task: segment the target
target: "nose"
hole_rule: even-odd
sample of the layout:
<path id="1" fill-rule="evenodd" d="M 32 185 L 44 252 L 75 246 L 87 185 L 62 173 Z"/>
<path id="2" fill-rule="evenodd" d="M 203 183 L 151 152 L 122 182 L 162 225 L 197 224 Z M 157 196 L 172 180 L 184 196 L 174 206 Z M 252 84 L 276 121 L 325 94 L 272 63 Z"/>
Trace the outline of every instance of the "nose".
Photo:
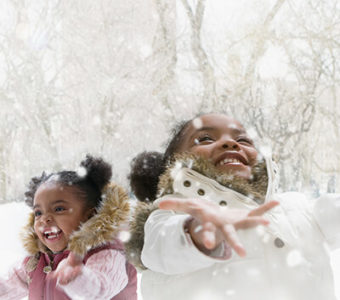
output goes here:
<path id="1" fill-rule="evenodd" d="M 47 213 L 45 214 L 43 214 L 40 219 L 42 221 L 40 222 L 50 223 L 52 221 L 52 217 L 51 214 Z"/>
<path id="2" fill-rule="evenodd" d="M 236 151 L 240 150 L 240 147 L 238 143 L 234 140 L 230 138 L 224 138 L 221 142 L 221 146 L 224 150 L 225 149 Z"/>

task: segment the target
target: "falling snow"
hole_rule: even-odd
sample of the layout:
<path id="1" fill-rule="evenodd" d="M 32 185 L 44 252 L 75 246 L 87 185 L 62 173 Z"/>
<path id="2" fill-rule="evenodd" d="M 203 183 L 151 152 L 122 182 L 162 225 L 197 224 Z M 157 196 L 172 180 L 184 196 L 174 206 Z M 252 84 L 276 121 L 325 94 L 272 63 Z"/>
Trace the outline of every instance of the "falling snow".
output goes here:
<path id="1" fill-rule="evenodd" d="M 80 177 L 82 177 L 86 176 L 87 172 L 85 168 L 81 166 L 79 168 L 78 166 L 76 173 L 77 171 L 77 175 Z"/>
<path id="2" fill-rule="evenodd" d="M 286 259 L 288 267 L 294 267 L 299 265 L 306 261 L 303 257 L 301 253 L 297 250 L 293 250 L 289 252 Z"/>
<path id="3" fill-rule="evenodd" d="M 196 233 L 200 232 L 203 228 L 203 226 L 202 225 L 198 225 L 194 230 L 195 234 Z"/>
<path id="4" fill-rule="evenodd" d="M 275 12 L 276 0 L 234 1 L 155 1 L 129 0 L 108 2 L 103 0 L 63 1 L 23 1 L 2 0 L 0 10 L 0 68 L 1 113 L 0 154 L 0 196 L 1 206 L 1 227 L 4 239 L 2 244 L 11 246 L 1 249 L 1 272 L 22 254 L 21 247 L 16 239 L 19 225 L 23 225 L 27 209 L 21 201 L 29 179 L 45 170 L 75 169 L 80 177 L 87 173 L 75 167 L 86 153 L 100 154 L 113 164 L 113 179 L 128 188 L 128 175 L 131 159 L 142 150 L 163 150 L 171 129 L 178 121 L 190 118 L 203 111 L 224 111 L 240 120 L 248 130 L 249 136 L 258 142 L 263 156 L 273 155 L 278 159 L 281 191 L 304 191 L 314 197 L 327 192 L 340 192 L 339 121 L 339 69 L 340 55 L 338 49 L 339 13 L 337 0 L 292 1 L 289 5 L 285 3 Z M 292 251 L 286 257 L 287 264 L 292 267 L 298 266 L 305 261 L 300 252 Z M 199 14 L 191 14 L 199 3 L 205 3 L 202 24 L 198 22 Z M 259 230 L 258 234 L 265 243 L 271 242 L 271 236 Z M 202 127 L 201 118 L 196 118 L 192 123 L 197 129 Z M 334 265 L 340 265 L 339 260 L 334 259 Z M 129 239 L 125 232 L 122 239 Z M 209 299 L 207 292 L 202 299 Z"/>
<path id="5" fill-rule="evenodd" d="M 117 238 L 123 242 L 124 243 L 130 240 L 131 236 L 130 232 L 125 230 L 123 230 L 119 232 Z"/>
<path id="6" fill-rule="evenodd" d="M 203 125 L 201 118 L 199 117 L 197 118 L 196 118 L 192 121 L 192 125 L 193 125 L 195 129 L 199 129 L 202 128 L 202 123 Z"/>

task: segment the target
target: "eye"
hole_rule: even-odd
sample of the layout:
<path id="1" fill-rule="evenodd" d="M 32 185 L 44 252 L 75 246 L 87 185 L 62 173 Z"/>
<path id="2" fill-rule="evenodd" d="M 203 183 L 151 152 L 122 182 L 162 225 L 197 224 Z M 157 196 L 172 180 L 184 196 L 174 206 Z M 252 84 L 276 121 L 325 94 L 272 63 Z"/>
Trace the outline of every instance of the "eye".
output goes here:
<path id="1" fill-rule="evenodd" d="M 212 142 L 213 140 L 213 138 L 208 135 L 202 135 L 204 136 L 200 136 L 196 138 L 195 139 L 195 144 L 199 144 L 207 142 Z"/>
<path id="2" fill-rule="evenodd" d="M 55 207 L 55 212 L 61 212 L 67 210 L 62 206 L 59 206 Z"/>
<path id="3" fill-rule="evenodd" d="M 40 210 L 35 210 L 34 212 L 34 216 L 37 217 L 41 216 L 41 214 L 42 214 Z"/>
<path id="4" fill-rule="evenodd" d="M 253 141 L 249 138 L 245 137 L 239 137 L 237 140 L 238 143 L 253 145 Z"/>

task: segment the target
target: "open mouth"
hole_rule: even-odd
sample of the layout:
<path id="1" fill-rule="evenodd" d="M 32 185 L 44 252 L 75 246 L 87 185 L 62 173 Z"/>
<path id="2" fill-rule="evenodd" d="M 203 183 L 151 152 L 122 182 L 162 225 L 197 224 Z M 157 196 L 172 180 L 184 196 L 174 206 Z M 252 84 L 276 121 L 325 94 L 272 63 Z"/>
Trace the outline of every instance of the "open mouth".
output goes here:
<path id="1" fill-rule="evenodd" d="M 220 165 L 222 165 L 220 166 L 227 164 L 244 164 L 241 161 L 235 158 L 227 158 L 222 160 L 217 164 Z"/>
<path id="2" fill-rule="evenodd" d="M 50 240 L 57 239 L 60 235 L 63 232 L 60 230 L 54 230 L 52 231 L 45 231 L 43 234 L 46 239 Z"/>
<path id="3" fill-rule="evenodd" d="M 217 157 L 214 162 L 215 166 L 233 165 L 234 166 L 244 166 L 248 165 L 248 160 L 242 155 L 236 151 L 226 151 Z"/>

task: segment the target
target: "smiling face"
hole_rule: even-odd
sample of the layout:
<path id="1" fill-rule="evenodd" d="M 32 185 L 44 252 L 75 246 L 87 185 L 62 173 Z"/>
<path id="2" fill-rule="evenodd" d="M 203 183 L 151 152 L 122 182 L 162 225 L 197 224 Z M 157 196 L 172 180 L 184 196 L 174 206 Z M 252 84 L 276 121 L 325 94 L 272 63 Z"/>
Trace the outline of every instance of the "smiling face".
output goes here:
<path id="1" fill-rule="evenodd" d="M 75 230 L 77 230 L 81 222 L 85 222 L 90 216 L 91 210 L 86 208 L 85 201 L 74 187 L 66 187 L 54 182 L 44 182 L 38 189 L 35 194 L 33 207 L 35 218 L 34 225 L 34 229 L 38 237 L 43 244 L 53 252 L 58 252 L 63 250 L 67 247 L 70 235 Z"/>
<path id="2" fill-rule="evenodd" d="M 251 179 L 251 169 L 256 164 L 258 152 L 254 146 L 253 142 L 249 137 L 241 124 L 232 118 L 219 114 L 206 114 L 192 121 L 187 127 L 183 133 L 183 138 L 176 152 L 188 152 L 196 154 L 209 160 L 215 165 L 215 167 L 223 172 L 227 172 L 239 177 L 247 179 Z"/>

